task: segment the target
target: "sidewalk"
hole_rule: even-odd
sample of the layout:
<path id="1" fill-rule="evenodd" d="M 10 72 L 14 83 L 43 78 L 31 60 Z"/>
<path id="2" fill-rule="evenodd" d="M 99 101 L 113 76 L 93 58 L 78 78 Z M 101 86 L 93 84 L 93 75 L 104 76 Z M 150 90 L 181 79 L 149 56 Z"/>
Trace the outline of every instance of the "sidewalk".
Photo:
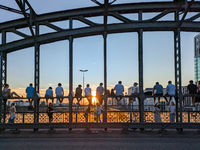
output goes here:
<path id="1" fill-rule="evenodd" d="M 92 133 L 90 131 L 89 133 L 84 130 L 86 129 L 73 129 L 71 132 L 67 129 L 57 129 L 56 128 L 54 132 L 50 132 L 47 130 L 41 129 L 34 133 L 34 131 L 29 129 L 24 129 L 19 133 L 12 133 L 12 131 L 8 130 L 2 131 L 0 133 L 0 139 L 11 138 L 200 138 L 200 133 L 197 132 L 197 130 L 190 129 L 185 129 L 181 134 L 176 131 L 177 130 L 172 129 L 165 131 L 167 132 L 159 133 L 157 129 L 152 130 L 154 131 L 146 132 L 142 132 L 138 129 L 135 131 L 129 132 L 131 131 L 125 132 L 121 132 L 121 129 L 109 129 L 105 132 L 104 129 L 91 129 Z"/>

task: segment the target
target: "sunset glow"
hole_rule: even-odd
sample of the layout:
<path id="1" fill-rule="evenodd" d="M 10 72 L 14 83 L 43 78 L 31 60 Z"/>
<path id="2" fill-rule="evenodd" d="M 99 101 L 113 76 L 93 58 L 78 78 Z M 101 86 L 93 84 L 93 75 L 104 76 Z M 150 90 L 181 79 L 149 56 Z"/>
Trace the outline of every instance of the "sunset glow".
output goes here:
<path id="1" fill-rule="evenodd" d="M 92 97 L 93 95 L 92 102 L 92 103 L 96 103 L 97 102 L 96 95 L 96 91 L 92 91 Z"/>

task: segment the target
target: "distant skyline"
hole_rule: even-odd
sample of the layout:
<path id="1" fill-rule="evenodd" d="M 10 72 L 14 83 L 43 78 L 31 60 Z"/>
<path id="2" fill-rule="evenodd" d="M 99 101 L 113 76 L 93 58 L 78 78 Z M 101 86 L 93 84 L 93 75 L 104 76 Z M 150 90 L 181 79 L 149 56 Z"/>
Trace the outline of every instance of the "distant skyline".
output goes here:
<path id="1" fill-rule="evenodd" d="M 165 87 L 170 79 L 174 84 L 174 39 L 173 32 L 144 32 L 143 36 L 144 64 L 144 88 L 152 88 L 157 81 Z M 132 33 L 109 34 L 108 36 L 107 57 L 108 89 L 114 88 L 120 79 L 125 87 L 125 92 L 128 92 L 128 87 L 132 86 L 134 82 L 138 82 L 138 36 L 136 32 L 130 32 Z M 96 36 L 92 36 L 74 39 L 73 46 L 73 62 L 74 66 L 73 71 L 73 75 L 74 91 L 78 84 L 82 84 L 82 73 L 78 70 L 83 69 L 89 70 L 85 74 L 85 85 L 90 83 L 92 90 L 95 90 L 99 83 L 104 81 L 103 70 L 103 38 L 100 34 Z M 40 92 L 42 96 L 48 87 L 52 86 L 54 91 L 57 86 L 57 83 L 61 82 L 65 91 L 65 95 L 67 96 L 69 85 L 69 43 L 66 39 L 62 41 L 41 45 L 40 50 L 41 57 L 40 58 Z M 29 83 L 34 83 L 34 47 L 24 49 L 14 52 L 8 54 L 8 72 L 7 82 L 12 90 L 15 91 L 21 95 L 26 95 L 25 90 Z M 200 33 L 194 32 L 181 32 L 181 43 L 182 65 L 182 85 L 186 86 L 190 80 L 194 80 L 194 36 Z M 83 2 L 79 0 L 72 1 L 68 0 L 52 1 L 46 4 L 45 1 L 37 0 L 29 1 L 36 12 L 36 13 L 41 14 L 49 12 L 85 7 L 95 6 L 97 5 L 89 0 Z M 24 17 L 21 15 L 17 14 L 0 9 L 0 23 L 2 22 Z M 7 0 L 5 1 L 1 1 L 0 4 L 17 9 L 19 9 L 14 0 Z M 133 2 L 153 2 L 150 0 L 142 1 L 128 0 L 117 0 L 114 4 Z M 20 37 L 10 32 L 7 37 L 7 42 L 8 42 L 18 39 Z M 54 23 L 63 28 L 68 28 L 68 21 Z M 95 22 L 103 22 L 102 17 L 97 17 L 90 19 Z M 73 21 L 74 27 L 84 26 L 84 24 L 77 21 Z M 146 19 L 157 14 L 155 12 L 150 14 L 144 14 L 143 18 Z M 40 28 L 41 33 L 45 33 L 52 30 L 45 27 Z M 171 14 L 161 19 L 167 20 L 173 18 L 173 14 Z M 132 19 L 137 18 L 137 15 L 123 15 Z M 109 22 L 118 23 L 116 19 L 109 17 Z M 30 34 L 28 27 L 27 29 L 20 30 L 25 33 Z M 2 40 L 1 33 L 0 35 L 0 45 Z M 189 12 L 186 18 L 190 16 Z M 98 1 L 103 2 L 103 0 Z"/>

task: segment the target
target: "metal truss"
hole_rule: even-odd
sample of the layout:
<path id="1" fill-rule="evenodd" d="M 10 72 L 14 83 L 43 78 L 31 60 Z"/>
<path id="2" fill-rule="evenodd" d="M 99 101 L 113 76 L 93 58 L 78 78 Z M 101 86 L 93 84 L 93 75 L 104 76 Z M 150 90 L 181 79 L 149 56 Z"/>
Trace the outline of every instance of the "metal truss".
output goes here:
<path id="1" fill-rule="evenodd" d="M 0 45 L 0 51 L 4 51 L 7 53 L 21 49 L 29 47 L 34 46 L 36 41 L 40 44 L 44 44 L 67 39 L 71 36 L 75 38 L 96 35 L 104 35 L 104 23 L 100 24 L 94 22 L 90 20 L 90 17 L 94 17 L 103 16 L 105 8 L 100 6 L 96 7 L 63 11 L 45 14 L 37 15 L 31 7 L 28 8 L 29 12 L 25 11 L 21 5 L 21 9 L 25 14 L 25 18 L 7 22 L 0 24 L 0 32 L 6 31 L 8 32 L 12 32 L 24 38 L 23 39 L 8 43 Z M 181 6 L 176 3 L 171 2 L 137 3 L 114 5 L 109 5 L 108 10 L 108 17 L 111 16 L 123 23 L 121 23 L 107 24 L 107 34 L 113 33 L 130 32 L 137 32 L 141 27 L 145 33 L 145 31 L 174 31 L 179 25 L 181 31 L 196 32 L 200 32 L 200 22 L 194 20 L 200 18 L 199 9 L 200 11 L 200 2 L 195 2 L 191 1 L 186 4 L 182 4 Z M 83 27 L 74 29 L 63 29 L 60 27 L 53 24 L 52 23 L 70 19 L 77 20 L 82 22 L 87 26 Z M 134 13 L 138 15 L 140 10 L 142 10 L 142 13 L 159 13 L 159 14 L 149 19 L 145 20 L 133 20 L 123 15 L 128 14 Z M 55 32 L 44 34 L 40 34 L 36 36 L 31 30 L 36 30 L 34 29 L 37 24 L 39 25 L 44 25 L 49 28 L 55 30 Z M 184 14 L 180 22 L 172 18 L 172 21 L 160 21 L 162 18 L 171 13 L 175 13 L 178 9 L 180 13 L 184 13 Z M 18 29 L 29 27 L 32 34 L 32 36 L 27 35 L 27 33 L 21 33 Z M 189 18 L 185 19 L 185 15 L 189 12 L 197 13 Z M 30 13 L 30 16 L 27 17 L 26 13 Z M 20 5 L 19 0 L 15 0 L 19 3 Z"/>

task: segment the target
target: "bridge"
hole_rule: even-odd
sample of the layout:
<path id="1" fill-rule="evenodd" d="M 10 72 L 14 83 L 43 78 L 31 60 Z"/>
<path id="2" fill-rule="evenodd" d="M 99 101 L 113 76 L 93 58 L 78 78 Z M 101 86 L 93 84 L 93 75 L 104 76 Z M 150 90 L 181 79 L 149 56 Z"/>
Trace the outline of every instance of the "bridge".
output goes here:
<path id="1" fill-rule="evenodd" d="M 73 90 L 73 42 L 75 38 L 82 38 L 95 35 L 102 35 L 104 48 L 103 47 L 104 57 L 104 89 L 107 90 L 107 35 L 115 33 L 134 32 L 138 33 L 138 57 L 140 100 L 138 108 L 138 124 L 132 123 L 128 123 L 126 119 L 124 124 L 120 122 L 119 117 L 114 125 L 124 128 L 124 126 L 137 127 L 152 126 L 159 127 L 189 128 L 191 127 L 200 128 L 199 116 L 199 112 L 196 112 L 197 119 L 193 124 L 190 118 L 194 117 L 193 112 L 183 112 L 182 103 L 183 95 L 181 89 L 182 84 L 181 71 L 181 41 L 180 34 L 182 31 L 191 32 L 200 32 L 200 22 L 195 20 L 200 18 L 200 2 L 195 2 L 194 0 L 188 1 L 160 2 L 141 3 L 119 4 L 115 4 L 106 0 L 102 4 L 95 0 L 93 0 L 97 5 L 96 7 L 92 7 L 61 11 L 38 15 L 27 0 L 16 0 L 20 10 L 10 8 L 0 5 L 0 8 L 17 13 L 22 14 L 24 18 L 1 23 L 0 24 L 0 32 L 2 36 L 2 43 L 0 46 L 0 65 L 1 69 L 0 80 L 0 86 L 3 87 L 7 82 L 7 54 L 19 50 L 30 47 L 34 47 L 35 58 L 34 71 L 34 80 L 35 92 L 39 92 L 40 86 L 40 45 L 68 39 L 69 43 L 69 94 L 66 98 L 69 102 L 68 111 L 60 114 L 68 116 L 68 120 L 58 121 L 55 126 L 74 128 L 75 127 L 90 127 L 94 123 L 87 123 L 84 125 L 79 122 L 74 121 L 73 100 L 74 98 L 71 93 Z M 151 124 L 143 123 L 145 119 L 144 101 L 147 97 L 144 95 L 143 88 L 143 33 L 147 31 L 172 31 L 174 34 L 174 59 L 176 95 L 175 96 L 177 110 L 176 121 L 178 123 L 173 124 L 165 123 L 158 124 L 154 123 Z M 36 96 L 34 97 L 35 107 L 34 113 L 20 112 L 23 117 L 15 125 L 6 124 L 6 103 L 1 94 L 0 106 L 5 106 L 0 108 L 1 113 L 0 118 L 1 128 L 8 128 L 11 126 L 26 128 L 28 127 L 33 128 L 39 128 L 39 126 L 54 126 L 53 123 L 49 124 L 41 121 L 40 116 L 46 112 L 39 112 L 39 103 Z M 107 104 L 108 96 L 105 91 L 104 100 L 104 111 L 102 117 L 103 123 L 94 126 L 105 127 L 115 127 L 109 121 L 109 113 Z M 10 42 L 5 41 L 9 32 L 21 36 L 21 39 Z M 69 21 L 69 29 L 64 29 L 52 23 L 67 20 Z M 39 26 L 45 26 L 54 30 L 53 32 L 41 34 L 39 30 Z M 73 20 L 78 20 L 85 24 L 85 27 L 73 28 Z M 155 12 L 159 14 L 149 19 L 145 20 L 142 17 L 144 13 L 153 13 Z M 91 17 L 103 17 L 103 24 L 97 23 L 90 20 Z M 138 18 L 136 21 L 123 16 L 123 14 L 137 14 Z M 169 21 L 159 21 L 168 14 L 174 14 L 174 17 Z M 112 16 L 121 23 L 108 23 L 108 16 Z M 29 28 L 31 35 L 19 31 L 18 29 L 23 29 L 25 28 Z M 189 18 L 185 19 L 188 12 L 196 14 Z M 129 120 L 132 120 L 132 112 L 128 111 Z M 26 122 L 26 118 L 32 118 L 31 121 Z M 183 118 L 187 116 L 187 121 Z M 2 93 L 2 87 L 0 92 Z"/>

